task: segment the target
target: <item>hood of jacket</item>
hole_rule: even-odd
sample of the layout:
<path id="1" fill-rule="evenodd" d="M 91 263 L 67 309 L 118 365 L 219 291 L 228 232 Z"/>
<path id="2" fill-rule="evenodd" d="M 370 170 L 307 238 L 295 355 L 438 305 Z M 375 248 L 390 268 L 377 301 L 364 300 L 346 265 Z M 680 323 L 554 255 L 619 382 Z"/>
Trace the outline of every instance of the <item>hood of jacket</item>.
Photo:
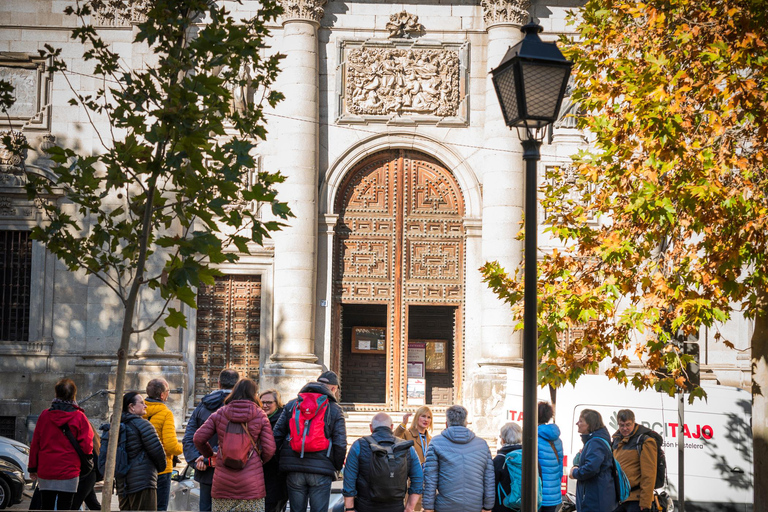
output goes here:
<path id="1" fill-rule="evenodd" d="M 465 426 L 450 426 L 443 431 L 441 435 L 445 437 L 449 440 L 454 443 L 461 444 L 466 444 L 472 441 L 476 437 L 474 433 Z"/>
<path id="2" fill-rule="evenodd" d="M 212 412 L 216 411 L 216 410 L 222 406 L 225 399 L 230 394 L 231 390 L 226 390 L 222 389 L 210 393 L 202 398 L 201 403 L 205 408 Z"/>
<path id="3" fill-rule="evenodd" d="M 498 450 L 497 455 L 505 455 L 513 451 L 521 450 L 522 449 L 522 445 L 518 444 L 513 444 L 515 445 L 504 445 Z"/>
<path id="4" fill-rule="evenodd" d="M 236 423 L 243 423 L 251 421 L 255 418 L 259 409 L 256 403 L 249 400 L 234 400 L 220 409 L 220 412 L 228 421 Z"/>
<path id="5" fill-rule="evenodd" d="M 538 435 L 539 437 L 548 441 L 553 441 L 557 440 L 560 436 L 561 432 L 558 426 L 553 423 L 538 425 Z"/>
<path id="6" fill-rule="evenodd" d="M 48 411 L 49 418 L 58 428 L 69 422 L 74 418 L 78 411 L 83 411 L 80 407 L 70 404 L 55 402 Z"/>
<path id="7" fill-rule="evenodd" d="M 328 397 L 331 402 L 337 402 L 336 398 L 324 384 L 317 382 L 310 382 L 303 387 L 300 391 L 300 393 L 319 393 L 324 395 Z"/>
<path id="8" fill-rule="evenodd" d="M 167 405 L 163 402 L 156 399 L 148 398 L 144 400 L 147 407 L 145 418 L 149 420 L 150 419 L 157 414 L 168 410 Z"/>
<path id="9" fill-rule="evenodd" d="M 581 438 L 584 444 L 585 443 L 594 437 L 601 437 L 611 445 L 611 437 L 606 427 L 604 426 L 591 433 L 587 434 L 582 434 Z"/>

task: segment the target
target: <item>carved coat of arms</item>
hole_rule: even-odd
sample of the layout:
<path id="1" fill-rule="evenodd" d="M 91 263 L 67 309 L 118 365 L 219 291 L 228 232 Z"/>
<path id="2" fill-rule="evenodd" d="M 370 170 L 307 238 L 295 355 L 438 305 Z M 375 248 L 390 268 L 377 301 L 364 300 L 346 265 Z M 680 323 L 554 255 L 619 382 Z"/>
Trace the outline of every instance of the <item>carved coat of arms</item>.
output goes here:
<path id="1" fill-rule="evenodd" d="M 401 116 L 411 114 L 416 114 L 440 117 L 457 116 L 460 100 L 460 61 L 458 51 L 451 49 L 386 48 L 362 47 L 351 49 L 347 55 L 345 93 L 348 113 L 357 115 Z"/>

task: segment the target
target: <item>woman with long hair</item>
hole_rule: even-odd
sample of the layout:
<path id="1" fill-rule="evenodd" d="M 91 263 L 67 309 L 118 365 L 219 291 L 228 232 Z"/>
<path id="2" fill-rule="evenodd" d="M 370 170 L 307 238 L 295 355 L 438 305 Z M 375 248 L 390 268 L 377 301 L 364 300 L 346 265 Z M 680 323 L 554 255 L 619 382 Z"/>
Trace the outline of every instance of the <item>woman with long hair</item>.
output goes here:
<path id="1" fill-rule="evenodd" d="M 411 421 L 410 426 L 407 426 L 411 414 L 407 413 L 403 417 L 402 423 L 395 429 L 394 435 L 405 440 L 412 440 L 414 443 L 414 447 L 421 464 L 423 465 L 426 457 L 427 449 L 432 440 L 431 432 L 433 425 L 433 415 L 431 409 L 426 406 L 421 406 L 415 412 Z M 422 509 L 422 502 L 421 497 L 416 504 L 414 510 L 418 511 Z"/>
<path id="2" fill-rule="evenodd" d="M 275 443 L 269 420 L 262 409 L 257 393 L 257 384 L 249 379 L 242 379 L 234 387 L 231 393 L 224 401 L 224 405 L 210 416 L 194 435 L 195 446 L 204 457 L 213 457 L 213 450 L 208 442 L 215 433 L 218 437 L 219 450 L 215 463 L 215 470 L 212 484 L 213 512 L 264 512 L 266 491 L 264 476 L 263 465 L 272 458 L 275 452 Z M 222 447 L 227 445 L 227 435 L 243 435 L 230 426 L 231 422 L 240 424 L 251 441 L 252 447 L 244 466 L 239 470 L 223 464 Z"/>
<path id="3" fill-rule="evenodd" d="M 423 466 L 426 455 L 427 449 L 432 438 L 431 433 L 433 425 L 433 417 L 431 409 L 427 406 L 422 406 L 417 409 L 409 426 L 407 426 L 411 413 L 407 413 L 403 417 L 402 423 L 395 429 L 394 435 L 405 440 L 410 440 L 414 441 L 414 447 Z"/>
<path id="4" fill-rule="evenodd" d="M 66 378 L 59 380 L 55 386 L 55 397 L 50 408 L 42 412 L 38 419 L 33 435 L 29 457 L 29 473 L 32 480 L 36 480 L 40 493 L 42 510 L 70 510 L 79 484 L 81 469 L 81 459 L 77 450 L 66 432 L 71 433 L 83 454 L 91 454 L 93 448 L 92 429 L 82 409 L 77 405 L 76 398 L 77 387 L 71 379 Z"/>
<path id="5" fill-rule="evenodd" d="M 583 409 L 576 424 L 579 433 L 584 444 L 583 448 L 575 458 L 574 465 L 570 473 L 571 478 L 577 479 L 576 498 L 577 512 L 611 512 L 618 506 L 612 473 L 613 457 L 610 443 L 611 439 L 599 412 L 591 409 Z"/>

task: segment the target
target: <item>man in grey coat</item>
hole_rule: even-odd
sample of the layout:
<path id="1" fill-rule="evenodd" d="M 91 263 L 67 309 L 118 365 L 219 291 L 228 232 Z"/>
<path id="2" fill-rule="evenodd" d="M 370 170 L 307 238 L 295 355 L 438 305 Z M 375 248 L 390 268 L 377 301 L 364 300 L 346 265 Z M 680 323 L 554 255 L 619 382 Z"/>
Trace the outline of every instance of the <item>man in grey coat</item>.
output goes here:
<path id="1" fill-rule="evenodd" d="M 428 448 L 424 465 L 424 483 L 423 506 L 424 512 L 488 512 L 494 507 L 495 489 L 495 479 L 492 460 L 488 444 L 467 428 L 467 410 L 459 405 L 454 405 L 446 410 L 446 428 L 441 435 L 434 437 Z"/>

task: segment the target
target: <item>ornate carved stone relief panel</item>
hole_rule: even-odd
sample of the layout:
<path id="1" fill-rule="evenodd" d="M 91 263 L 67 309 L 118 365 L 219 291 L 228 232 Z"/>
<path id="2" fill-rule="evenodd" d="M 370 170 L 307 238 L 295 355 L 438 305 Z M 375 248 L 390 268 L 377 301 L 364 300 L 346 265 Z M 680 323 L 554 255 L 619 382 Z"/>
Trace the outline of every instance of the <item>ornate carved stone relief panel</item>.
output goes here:
<path id="1" fill-rule="evenodd" d="M 468 43 L 447 43 L 401 40 L 372 40 L 368 41 L 343 41 L 340 46 L 340 60 L 342 67 L 339 86 L 339 114 L 337 122 L 352 123 L 385 122 L 389 124 L 447 124 L 466 125 L 467 118 Z"/>
<path id="2" fill-rule="evenodd" d="M 0 79 L 10 82 L 14 89 L 15 102 L 8 113 L 13 128 L 42 129 L 47 130 L 49 126 L 50 112 L 51 107 L 49 102 L 52 76 L 48 69 L 48 60 L 31 54 L 12 52 L 0 52 Z M 7 120 L 4 115 L 2 120 Z"/>
<path id="3" fill-rule="evenodd" d="M 146 18 L 146 13 L 151 0 L 92 0 L 92 4 L 94 12 L 93 19 L 94 25 L 101 26 L 129 27 L 133 24 L 143 22 Z"/>

